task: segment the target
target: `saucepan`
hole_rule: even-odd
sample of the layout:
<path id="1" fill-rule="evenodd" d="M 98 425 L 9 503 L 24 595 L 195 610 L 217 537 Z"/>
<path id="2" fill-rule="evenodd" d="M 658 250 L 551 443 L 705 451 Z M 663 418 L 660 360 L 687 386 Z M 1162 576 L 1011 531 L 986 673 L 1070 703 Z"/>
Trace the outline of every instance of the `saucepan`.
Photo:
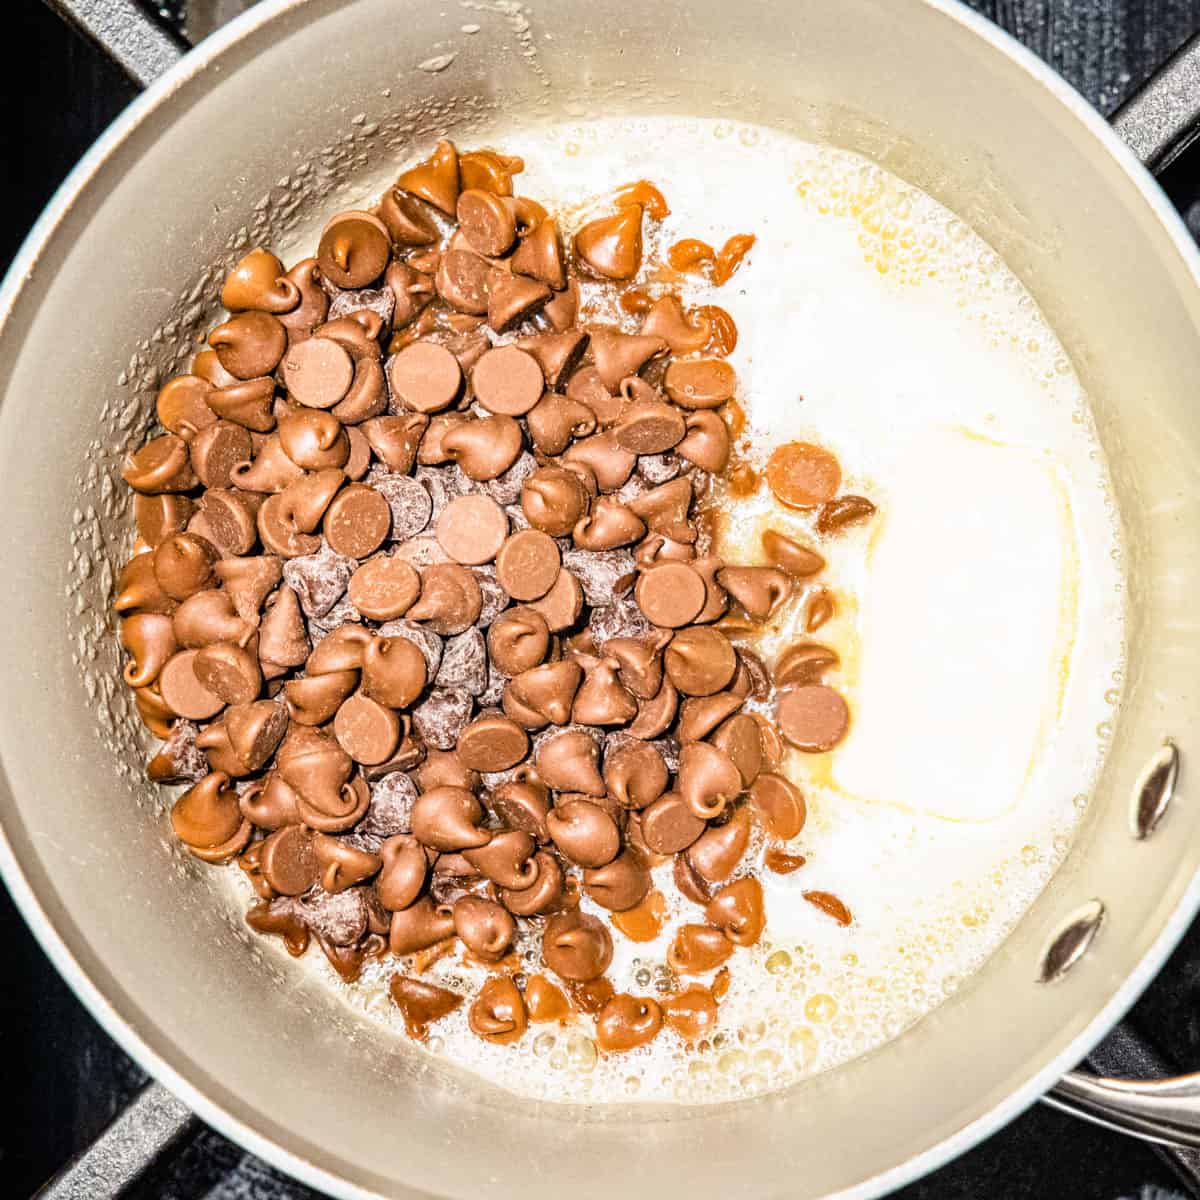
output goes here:
<path id="1" fill-rule="evenodd" d="M 1191 138 L 1200 101 L 1200 50 L 1189 47 L 1111 129 L 1075 92 L 1002 33 L 951 0 L 694 0 L 686 5 L 657 0 L 266 0 L 184 57 L 125 0 L 58 0 L 58 5 L 107 41 L 146 90 L 80 164 L 31 233 L 0 293 L 0 544 L 6 604 L 0 627 L 0 868 L 24 915 L 56 965 L 107 1031 L 176 1098 L 154 1089 L 141 1098 L 144 1136 L 170 1138 L 185 1108 L 266 1160 L 336 1197 L 660 1195 L 874 1196 L 935 1167 L 988 1135 L 1058 1083 L 1060 1099 L 1147 1134 L 1195 1143 L 1200 1135 L 1200 1089 L 1187 1080 L 1150 1087 L 1064 1076 L 1128 1008 L 1160 966 L 1200 906 L 1200 807 L 1189 797 L 1189 765 L 1200 760 L 1200 404 L 1200 254 L 1150 174 Z M 212 902 L 212 878 L 169 844 L 163 804 L 143 781 L 136 723 L 120 686 L 110 612 L 114 565 L 128 551 L 130 524 L 117 478 L 122 454 L 151 428 L 154 395 L 215 318 L 220 278 L 250 245 L 282 245 L 314 213 L 348 207 L 443 135 L 484 145 L 502 128 L 572 116 L 656 113 L 735 116 L 862 153 L 931 194 L 975 227 L 1019 275 L 1056 329 L 1090 395 L 1124 523 L 1130 600 L 1127 693 L 1090 808 L 1062 867 L 999 951 L 939 1009 L 878 1051 L 781 1093 L 715 1106 L 582 1108 L 521 1101 L 367 1030 L 302 972 L 257 948 L 227 905 Z M 73 1195 L 102 1195 L 124 1168 L 111 1149 L 72 1183 Z"/>

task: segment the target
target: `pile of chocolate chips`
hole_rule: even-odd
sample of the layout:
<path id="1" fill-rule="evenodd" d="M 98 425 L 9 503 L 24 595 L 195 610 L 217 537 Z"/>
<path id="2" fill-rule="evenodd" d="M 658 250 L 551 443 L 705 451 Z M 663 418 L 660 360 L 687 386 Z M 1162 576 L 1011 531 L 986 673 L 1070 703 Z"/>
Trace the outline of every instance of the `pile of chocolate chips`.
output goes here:
<path id="1" fill-rule="evenodd" d="M 676 884 L 702 911 L 674 939 L 669 962 L 677 976 L 713 971 L 764 930 L 762 888 L 744 860 L 752 839 L 792 839 L 804 825 L 804 799 L 777 769 L 786 740 L 803 751 L 828 751 L 847 731 L 848 707 L 823 678 L 839 661 L 831 648 L 802 640 L 768 670 L 747 642 L 825 562 L 813 548 L 772 529 L 761 542 L 767 565 L 725 566 L 713 553 L 714 504 L 740 422 L 734 370 L 723 360 L 737 333 L 721 309 L 688 314 L 660 270 L 655 298 L 628 286 L 643 267 L 643 223 L 666 206 L 648 183 L 620 192 L 611 213 L 582 225 L 566 251 L 555 217 L 511 188 L 521 161 L 441 143 L 431 158 L 405 172 L 373 211 L 342 212 L 328 222 L 316 255 L 289 269 L 261 248 L 238 263 L 221 292 L 230 317 L 157 400 L 161 432 L 127 459 L 139 539 L 116 588 L 125 675 L 147 727 L 166 741 L 147 767 L 153 781 L 191 784 L 170 813 L 176 836 L 202 861 L 240 864 L 261 898 L 246 919 L 300 955 L 313 937 L 346 981 L 356 980 L 366 959 L 389 953 L 405 961 L 391 991 L 415 1037 L 466 998 L 419 976 L 454 945 L 495 971 L 471 1002 L 470 1028 L 495 1043 L 517 1040 L 530 1022 L 594 1013 L 601 1050 L 631 1049 L 668 1025 L 693 1040 L 712 1029 L 721 988 L 692 986 L 658 999 L 612 994 L 610 925 L 579 908 L 583 893 L 633 936 L 662 918 L 649 869 L 673 856 Z M 866 499 L 839 496 L 840 466 L 823 448 L 795 442 L 775 453 L 765 475 L 771 490 L 827 534 L 873 511 Z M 592 306 L 642 314 L 637 330 L 589 322 L 577 279 L 594 281 Z M 543 963 L 562 983 L 524 974 L 512 947 L 539 935 Z M 851 919 L 836 897 L 808 894 L 836 919 Z M 773 849 L 767 865 L 790 871 L 803 861 Z M 832 610 L 821 588 L 810 629 Z M 740 489 L 760 482 L 743 464 Z"/>

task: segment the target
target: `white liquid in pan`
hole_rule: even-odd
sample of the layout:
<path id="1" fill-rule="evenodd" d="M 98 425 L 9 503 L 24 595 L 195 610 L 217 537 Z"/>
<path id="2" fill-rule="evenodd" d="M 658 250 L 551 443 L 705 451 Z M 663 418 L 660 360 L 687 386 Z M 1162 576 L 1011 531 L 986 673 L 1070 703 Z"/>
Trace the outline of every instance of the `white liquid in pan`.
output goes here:
<path id="1" fill-rule="evenodd" d="M 1117 528 L 1106 473 L 1082 390 L 1062 349 L 1024 288 L 980 239 L 935 201 L 854 155 L 802 143 L 759 127 L 665 120 L 566 127 L 496 138 L 498 146 L 527 160 L 520 190 L 584 220 L 590 200 L 643 176 L 661 187 L 673 211 L 652 239 L 657 248 L 687 236 L 720 245 L 730 234 L 752 232 L 759 240 L 738 274 L 723 288 L 690 287 L 687 300 L 725 306 L 741 332 L 734 355 L 757 460 L 791 438 L 816 441 L 836 452 L 846 474 L 843 490 L 869 495 L 880 514 L 832 544 L 823 580 L 837 595 L 839 613 L 818 635 L 842 655 L 842 670 L 829 678 L 847 695 L 855 719 L 847 740 L 829 756 L 793 755 L 785 767 L 808 798 L 809 822 L 790 850 L 807 856 L 807 866 L 787 877 L 763 872 L 769 924 L 761 945 L 736 952 L 717 1037 L 690 1053 L 669 1032 L 635 1053 L 598 1058 L 586 1026 L 534 1026 L 513 1049 L 485 1045 L 466 1029 L 466 1007 L 436 1027 L 430 1048 L 516 1092 L 559 1100 L 721 1100 L 786 1085 L 878 1046 L 933 1008 L 1001 942 L 1060 861 L 1098 767 L 1120 685 L 1123 616 Z M 637 945 L 614 932 L 616 990 L 654 996 L 673 927 L 698 913 L 674 896 L 668 866 L 655 879 L 676 907 L 671 925 L 657 944 Z M 731 561 L 761 562 L 758 539 L 764 524 L 806 531 L 805 517 L 779 509 L 765 491 L 732 506 L 723 555 Z M 381 964 L 345 993 L 350 1003 L 401 1029 L 385 987 L 395 964 Z M 845 929 L 800 898 L 810 888 L 836 893 L 854 913 Z M 434 968 L 431 978 L 467 980 L 456 954 Z M 794 617 L 771 635 L 786 645 Z"/>

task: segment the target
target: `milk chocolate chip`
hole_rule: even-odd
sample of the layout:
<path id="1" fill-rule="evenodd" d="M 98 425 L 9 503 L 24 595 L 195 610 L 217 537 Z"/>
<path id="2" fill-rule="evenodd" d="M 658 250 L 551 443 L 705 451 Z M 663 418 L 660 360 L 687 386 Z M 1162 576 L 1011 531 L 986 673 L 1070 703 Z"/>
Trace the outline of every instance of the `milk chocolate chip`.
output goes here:
<path id="1" fill-rule="evenodd" d="M 408 908 L 416 902 L 425 881 L 428 870 L 428 859 L 420 841 L 411 835 L 399 834 L 386 839 L 380 848 L 381 869 L 376 884 L 376 892 L 383 907 L 394 912 Z"/>
<path id="2" fill-rule="evenodd" d="M 275 255 L 260 247 L 243 257 L 226 278 L 221 295 L 221 304 L 232 313 L 255 309 L 277 314 L 289 313 L 299 305 L 301 297 L 299 287 L 285 275 L 283 265 Z"/>
<path id="3" fill-rule="evenodd" d="M 402 173 L 397 181 L 397 187 L 418 197 L 449 216 L 455 216 L 458 197 L 460 193 L 459 160 L 456 148 L 447 140 L 438 141 L 436 148 L 429 158 Z"/>
<path id="4" fill-rule="evenodd" d="M 435 413 L 449 407 L 457 399 L 462 383 L 462 371 L 457 359 L 446 347 L 433 342 L 417 341 L 406 347 L 392 358 L 388 366 L 388 375 L 393 395 L 405 408 L 422 413 Z"/>
<path id="5" fill-rule="evenodd" d="M 697 816 L 681 796 L 675 792 L 669 792 L 653 802 L 641 812 L 641 833 L 648 848 L 656 854 L 670 855 L 686 849 L 700 837 L 705 828 L 705 821 Z"/>
<path id="6" fill-rule="evenodd" d="M 333 408 L 346 396 L 354 379 L 355 367 L 349 353 L 337 342 L 328 338 L 316 337 L 291 345 L 283 360 L 283 374 L 289 393 L 297 402 L 308 407 L 323 409 Z"/>
<path id="7" fill-rule="evenodd" d="M 371 559 L 359 566 L 351 578 L 348 591 L 350 601 L 362 616 L 374 621 L 387 621 L 403 616 L 416 600 L 420 590 L 420 576 L 413 566 L 399 557 L 385 556 Z"/>
<path id="8" fill-rule="evenodd" d="M 482 595 L 478 581 L 469 569 L 457 563 L 436 563 L 425 568 L 421 573 L 421 592 L 419 600 L 408 610 L 407 617 L 410 621 L 425 622 L 437 633 L 447 636 L 461 633 L 474 624 L 481 612 Z"/>
<path id="9" fill-rule="evenodd" d="M 733 678 L 737 668 L 737 658 L 732 646 L 720 632 L 712 628 L 694 626 L 678 631 L 664 653 L 664 666 L 667 674 L 676 687 L 686 695 L 707 696 L 723 689 Z"/>
<path id="10" fill-rule="evenodd" d="M 401 1011 L 407 1032 L 414 1040 L 423 1041 L 428 1037 L 429 1026 L 453 1012 L 463 1004 L 463 997 L 442 987 L 411 977 L 394 975 L 390 984 L 391 996 Z"/>
<path id="11" fill-rule="evenodd" d="M 549 648 L 549 628 L 541 614 L 527 607 L 517 607 L 503 612 L 489 627 L 487 635 L 488 651 L 497 669 L 510 676 L 514 676 L 539 664 L 544 660 Z"/>
<path id="12" fill-rule="evenodd" d="M 541 399 L 544 386 L 542 369 L 534 357 L 516 346 L 511 345 L 488 350 L 477 362 L 472 372 L 472 385 L 479 404 L 490 412 L 514 417 L 526 415 Z"/>
<path id="13" fill-rule="evenodd" d="M 650 890 L 651 880 L 649 871 L 642 856 L 633 848 L 626 848 L 612 861 L 597 868 L 586 869 L 583 873 L 583 884 L 586 894 L 599 905 L 612 911 L 620 912 L 632 909 L 641 902 Z"/>
<path id="14" fill-rule="evenodd" d="M 508 976 L 491 976 L 483 985 L 469 1011 L 468 1022 L 470 1029 L 483 1040 L 500 1045 L 509 1045 L 519 1040 L 527 1029 L 528 1021 L 524 999 L 516 984 Z"/>
<path id="15" fill-rule="evenodd" d="M 426 665 L 423 653 L 409 640 L 402 637 L 381 637 L 370 640 L 363 654 L 362 671 L 363 691 L 370 697 L 391 708 L 405 708 L 412 704 L 420 694 L 426 683 Z"/>
<path id="16" fill-rule="evenodd" d="M 284 327 L 276 317 L 261 311 L 242 312 L 216 328 L 209 334 L 208 343 L 215 350 L 221 366 L 236 379 L 248 380 L 271 375 L 283 358 L 287 345 L 287 335 Z"/>
<path id="17" fill-rule="evenodd" d="M 479 801 L 472 793 L 462 788 L 442 785 L 421 793 L 413 807 L 412 818 L 413 834 L 425 845 L 440 851 L 454 851 L 486 845 L 491 835 L 478 827 L 484 815 Z"/>
<path id="18" fill-rule="evenodd" d="M 724 825 L 711 825 L 686 852 L 689 862 L 700 877 L 708 883 L 718 883 L 727 879 L 742 860 L 748 846 L 751 830 L 749 809 L 742 807 L 735 811 Z"/>
<path id="19" fill-rule="evenodd" d="M 479 897 L 466 895 L 457 900 L 453 907 L 453 918 L 456 933 L 474 956 L 485 962 L 497 962 L 506 954 L 512 944 L 516 928 L 513 918 L 499 903 Z"/>
<path id="20" fill-rule="evenodd" d="M 785 739 L 800 750 L 809 753 L 823 753 L 837 745 L 846 734 L 849 724 L 849 711 L 844 700 L 834 689 L 822 684 L 812 684 L 787 689 L 780 696 L 777 713 L 778 725 Z"/>
<path id="21" fill-rule="evenodd" d="M 709 988 L 693 985 L 664 999 L 662 1003 L 664 1023 L 686 1042 L 694 1043 L 711 1035 L 716 1028 L 718 1017 L 717 1004 Z"/>
<path id="22" fill-rule="evenodd" d="M 766 831 L 772 836 L 786 841 L 795 837 L 802 831 L 806 817 L 806 807 L 802 794 L 790 781 L 778 774 L 764 773 L 757 778 L 749 790 L 749 800 Z"/>
<path id="23" fill-rule="evenodd" d="M 635 586 L 635 597 L 641 610 L 652 623 L 664 628 L 682 628 L 694 620 L 704 606 L 707 596 L 704 580 L 686 563 L 664 562 L 642 572 Z"/>
<path id="24" fill-rule="evenodd" d="M 472 188 L 461 192 L 456 203 L 456 213 L 460 230 L 474 249 L 480 254 L 490 257 L 504 256 L 516 240 L 516 219 L 513 211 L 502 198 L 484 190 Z"/>
<path id="25" fill-rule="evenodd" d="M 574 911 L 554 916 L 547 923 L 543 937 L 543 958 L 547 966 L 563 979 L 576 982 L 586 982 L 600 977 L 612 961 L 612 938 L 604 924 L 594 916 Z"/>
<path id="26" fill-rule="evenodd" d="M 820 554 L 790 537 L 772 529 L 767 529 L 762 533 L 761 541 L 764 552 L 773 563 L 797 578 L 806 578 L 821 571 L 825 565 L 825 560 Z"/>
<path id="27" fill-rule="evenodd" d="M 514 272 L 536 279 L 558 292 L 567 286 L 566 267 L 557 222 L 550 216 L 534 225 L 522 239 L 511 259 L 511 265 Z"/>
<path id="28" fill-rule="evenodd" d="M 818 507 L 836 496 L 841 480 L 841 467 L 835 456 L 824 448 L 810 443 L 791 442 L 775 448 L 768 462 L 766 472 L 768 485 L 778 501 L 790 507 L 805 509 Z"/>
<path id="29" fill-rule="evenodd" d="M 380 219 L 362 210 L 339 213 L 328 222 L 320 240 L 317 258 L 322 273 L 337 286 L 350 289 L 365 287 L 381 276 L 389 261 L 391 252 L 391 239 L 388 229 Z"/>
<path id="30" fill-rule="evenodd" d="M 736 386 L 736 374 L 728 363 L 721 359 L 677 360 L 671 362 L 666 371 L 663 386 L 671 400 L 682 408 L 692 410 L 715 409 L 733 397 Z"/>
<path id="31" fill-rule="evenodd" d="M 579 730 L 568 730 L 549 736 L 537 745 L 534 758 L 538 775 L 546 785 L 557 791 L 574 792 L 597 797 L 606 795 L 605 783 L 598 768 L 599 752 L 596 742 L 590 734 Z"/>
<path id="32" fill-rule="evenodd" d="M 649 1043 L 658 1034 L 663 1022 L 662 1010 L 656 1000 L 619 993 L 606 1003 L 596 1018 L 596 1038 L 598 1047 L 606 1053 L 625 1052 Z"/>
<path id="33" fill-rule="evenodd" d="M 667 787 L 669 776 L 666 764 L 661 753 L 653 746 L 639 741 L 628 741 L 614 749 L 609 749 L 605 756 L 603 778 L 610 795 L 626 808 L 643 809 L 661 796 Z"/>
<path id="34" fill-rule="evenodd" d="M 546 818 L 547 829 L 556 846 L 569 861 L 588 868 L 601 867 L 613 861 L 620 849 L 620 833 L 613 819 L 599 806 L 582 799 L 571 801 L 552 810 Z"/>
<path id="35" fill-rule="evenodd" d="M 458 740 L 457 752 L 461 761 L 471 769 L 483 772 L 494 772 L 506 770 L 522 760 L 528 751 L 528 738 L 524 730 L 509 718 L 497 715 L 479 717 L 464 729 Z"/>
<path id="36" fill-rule="evenodd" d="M 319 879 L 319 869 L 311 832 L 300 824 L 284 826 L 270 835 L 263 844 L 260 861 L 262 873 L 275 891 L 281 895 L 298 896 L 309 890 Z"/>
<path id="37" fill-rule="evenodd" d="M 596 219 L 583 226 L 575 236 L 574 247 L 578 259 L 592 274 L 605 279 L 622 281 L 633 278 L 640 268 L 642 255 L 642 223 L 643 211 L 641 205 L 633 204 L 621 208 L 614 214 Z"/>
<path id="38" fill-rule="evenodd" d="M 684 924 L 678 931 L 668 951 L 667 961 L 672 971 L 679 975 L 702 974 L 717 969 L 731 957 L 734 947 L 731 941 L 725 937 L 720 928 L 699 924 Z"/>
<path id="39" fill-rule="evenodd" d="M 705 917 L 713 925 L 721 930 L 729 941 L 740 946 L 749 946 L 758 942 L 765 926 L 762 886 L 756 878 L 746 877 L 723 887 L 714 896 L 705 909 Z"/>
<path id="40" fill-rule="evenodd" d="M 455 498 L 449 503 L 438 519 L 437 536 L 439 543 L 451 559 L 463 564 L 478 565 L 490 562 L 498 556 L 508 534 L 508 518 L 498 503 L 487 495 L 469 494 Z"/>

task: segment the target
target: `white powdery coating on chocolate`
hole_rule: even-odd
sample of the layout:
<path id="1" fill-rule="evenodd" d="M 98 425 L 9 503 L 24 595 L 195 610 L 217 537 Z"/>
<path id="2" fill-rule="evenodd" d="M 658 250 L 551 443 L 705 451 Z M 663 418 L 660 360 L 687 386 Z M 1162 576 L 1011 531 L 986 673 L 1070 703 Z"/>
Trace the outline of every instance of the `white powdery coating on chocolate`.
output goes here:
<path id="1" fill-rule="evenodd" d="M 300 901 L 300 915 L 313 934 L 324 938 L 334 945 L 345 946 L 353 945 L 365 934 L 367 926 L 367 907 L 362 888 L 351 888 L 333 895 L 320 889 Z"/>
<path id="2" fill-rule="evenodd" d="M 489 565 L 473 568 L 473 572 L 479 585 L 481 593 L 481 612 L 476 624 L 477 628 L 484 629 L 491 625 L 510 603 L 511 598 L 498 581 L 495 566 Z"/>
<path id="3" fill-rule="evenodd" d="M 185 719 L 177 719 L 174 724 L 168 737 L 159 748 L 158 754 L 169 762 L 173 779 L 180 781 L 193 782 L 208 774 L 211 769 L 206 755 L 196 744 L 198 729 L 197 725 Z"/>
<path id="4" fill-rule="evenodd" d="M 585 551 L 572 548 L 563 552 L 563 565 L 577 577 L 582 587 L 585 600 L 589 606 L 600 607 L 612 604 L 622 591 L 628 591 L 635 576 L 635 561 L 632 551 L 625 549 L 598 551 Z"/>
<path id="5" fill-rule="evenodd" d="M 362 820 L 355 828 L 355 832 L 376 838 L 385 838 L 400 834 L 411 833 L 411 813 L 418 795 L 418 789 L 410 777 L 403 771 L 394 771 L 370 784 L 370 803 Z"/>
<path id="6" fill-rule="evenodd" d="M 683 461 L 672 450 L 656 455 L 643 455 L 638 458 L 636 470 L 637 474 L 651 485 L 657 486 L 676 478 L 682 469 Z"/>
<path id="7" fill-rule="evenodd" d="M 444 467 L 417 466 L 412 479 L 424 488 L 431 501 L 430 522 L 436 522 L 450 501 L 463 494 L 465 489 L 458 482 L 467 478 L 456 470 L 452 471 Z"/>
<path id="8" fill-rule="evenodd" d="M 509 469 L 494 479 L 482 481 L 471 480 L 455 465 L 451 476 L 462 493 L 481 493 L 489 496 L 502 506 L 519 504 L 523 483 L 538 469 L 537 460 L 527 451 L 523 451 Z M 480 415 L 490 417 L 491 413 L 485 411 Z"/>
<path id="9" fill-rule="evenodd" d="M 615 597 L 612 602 L 592 609 L 588 624 L 596 644 L 600 647 L 611 638 L 642 638 L 653 632 L 656 627 L 647 620 L 634 599 L 629 595 Z"/>
<path id="10" fill-rule="evenodd" d="M 382 495 L 391 509 L 392 521 L 390 541 L 406 541 L 424 531 L 428 526 L 432 516 L 433 506 L 428 490 L 414 478 L 396 473 L 378 472 L 373 469 L 366 478 L 366 482 Z"/>
<path id="11" fill-rule="evenodd" d="M 412 710 L 412 718 L 417 731 L 428 744 L 445 751 L 454 749 L 462 731 L 470 721 L 474 706 L 472 696 L 463 689 L 438 687 L 431 690 L 423 701 Z"/>
<path id="12" fill-rule="evenodd" d="M 338 289 L 332 296 L 327 319 L 333 320 L 365 309 L 379 315 L 386 329 L 391 327 L 395 305 L 395 297 L 389 288 L 363 288 L 361 289 Z"/>
<path id="13" fill-rule="evenodd" d="M 283 579 L 296 593 L 305 616 L 312 619 L 326 615 L 346 592 L 355 564 L 354 560 L 338 554 L 323 541 L 320 550 L 314 554 L 288 559 L 283 566 Z"/>
<path id="14" fill-rule="evenodd" d="M 479 696 L 486 688 L 488 677 L 488 662 L 485 638 L 480 629 L 474 627 L 458 635 L 448 638 L 444 644 L 441 664 L 434 682 L 440 688 L 458 688 L 473 696 Z"/>
<path id="15" fill-rule="evenodd" d="M 380 636 L 406 638 L 419 648 L 425 658 L 427 679 L 434 679 L 439 671 L 443 650 L 443 643 L 441 637 L 433 631 L 402 619 L 397 619 L 380 624 L 378 631 Z"/>

